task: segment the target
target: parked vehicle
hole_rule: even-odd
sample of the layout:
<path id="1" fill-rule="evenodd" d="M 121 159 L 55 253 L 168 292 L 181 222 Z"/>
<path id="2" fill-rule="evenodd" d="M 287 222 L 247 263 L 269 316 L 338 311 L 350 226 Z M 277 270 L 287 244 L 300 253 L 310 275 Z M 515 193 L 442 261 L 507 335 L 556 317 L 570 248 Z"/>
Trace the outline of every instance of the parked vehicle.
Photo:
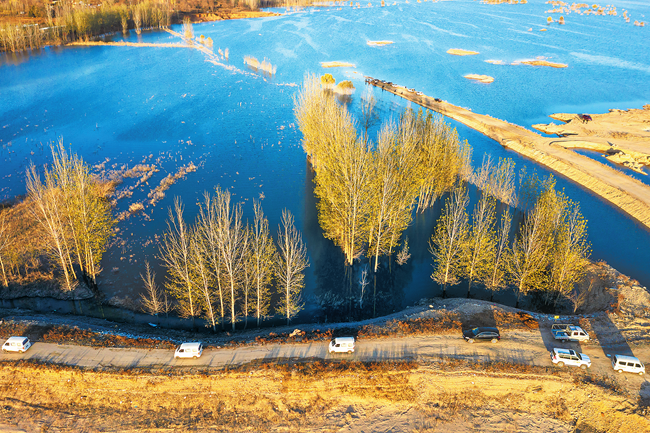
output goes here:
<path id="1" fill-rule="evenodd" d="M 567 349 L 558 348 L 554 348 L 552 352 L 550 352 L 551 360 L 552 362 L 560 367 L 566 366 L 574 366 L 579 367 L 585 370 L 591 366 L 591 362 L 590 358 L 586 355 L 582 353 L 578 353 L 573 350 Z"/>
<path id="2" fill-rule="evenodd" d="M 353 353 L 355 349 L 355 337 L 337 337 L 333 338 L 329 344 L 329 348 L 328 349 L 329 353 Z"/>
<path id="3" fill-rule="evenodd" d="M 555 339 L 559 340 L 563 342 L 570 341 L 587 341 L 591 338 L 589 336 L 581 327 L 570 324 L 552 324 L 551 331 Z"/>
<path id="4" fill-rule="evenodd" d="M 463 337 L 468 343 L 472 343 L 476 341 L 489 341 L 493 343 L 497 343 L 500 339 L 500 334 L 498 329 L 493 327 L 477 327 L 469 330 L 463 331 Z"/>
<path id="5" fill-rule="evenodd" d="M 645 374 L 645 366 L 638 358 L 630 356 L 620 355 L 611 355 L 613 369 L 619 373 L 627 372 L 634 373 L 641 375 Z"/>
<path id="6" fill-rule="evenodd" d="M 184 343 L 179 346 L 176 350 L 174 356 L 176 358 L 198 358 L 202 355 L 203 347 L 202 343 L 198 342 L 190 342 L 188 343 Z"/>
<path id="7" fill-rule="evenodd" d="M 16 352 L 23 353 L 30 348 L 32 344 L 27 337 L 23 337 L 13 336 L 6 340 L 2 347 L 2 352 Z"/>

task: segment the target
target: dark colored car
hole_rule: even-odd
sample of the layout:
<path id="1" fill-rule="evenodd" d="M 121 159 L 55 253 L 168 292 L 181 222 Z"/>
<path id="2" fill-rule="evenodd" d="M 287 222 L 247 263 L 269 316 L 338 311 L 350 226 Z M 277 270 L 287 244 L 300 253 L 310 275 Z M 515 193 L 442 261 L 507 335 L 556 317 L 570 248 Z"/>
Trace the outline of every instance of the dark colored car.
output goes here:
<path id="1" fill-rule="evenodd" d="M 500 334 L 498 329 L 493 327 L 477 327 L 469 330 L 463 331 L 463 336 L 465 340 L 469 343 L 473 343 L 475 341 L 490 341 L 493 343 L 497 343 L 500 339 Z"/>

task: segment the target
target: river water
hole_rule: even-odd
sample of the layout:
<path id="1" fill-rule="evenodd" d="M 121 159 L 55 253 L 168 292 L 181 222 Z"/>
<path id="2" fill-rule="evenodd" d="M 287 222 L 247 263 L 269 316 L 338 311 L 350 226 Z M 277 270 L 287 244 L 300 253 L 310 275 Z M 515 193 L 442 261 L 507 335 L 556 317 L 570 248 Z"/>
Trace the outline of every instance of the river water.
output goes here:
<path id="1" fill-rule="evenodd" d="M 323 238 L 317 223 L 312 180 L 293 115 L 293 99 L 306 73 L 332 73 L 337 81 L 350 79 L 357 89 L 347 106 L 358 116 L 366 75 L 403 85 L 467 108 L 524 126 L 553 121 L 546 116 L 556 112 L 605 112 L 611 108 L 639 108 L 650 102 L 650 26 L 637 27 L 632 22 L 650 20 L 650 4 L 638 1 L 616 1 L 617 16 L 564 14 L 566 25 L 548 24 L 546 11 L 553 7 L 539 0 L 520 5 L 490 5 L 468 0 L 399 3 L 384 7 L 327 6 L 296 11 L 278 10 L 283 16 L 196 24 L 193 33 L 213 39 L 215 51 L 228 49 L 229 59 L 192 49 L 122 46 L 47 48 L 33 54 L 0 56 L 0 200 L 25 193 L 24 172 L 30 161 L 40 165 L 50 160 L 48 143 L 60 137 L 101 174 L 142 163 L 155 164 L 159 170 L 146 184 L 134 188 L 131 196 L 118 200 L 116 212 L 126 211 L 132 203 L 143 201 L 161 179 L 191 162 L 198 168 L 166 190 L 165 199 L 120 223 L 117 238 L 103 260 L 100 287 L 108 297 L 138 297 L 145 258 L 156 265 L 157 239 L 164 231 L 166 215 L 175 195 L 183 198 L 188 219 L 193 220 L 201 194 L 219 184 L 244 203 L 244 217 L 252 219 L 252 198 L 260 198 L 272 228 L 277 228 L 283 207 L 291 210 L 305 238 L 311 262 L 306 281 L 305 300 L 313 308 L 317 297 L 345 297 L 342 259 L 337 249 Z M 650 285 L 650 233 L 617 210 L 561 177 L 557 185 L 579 204 L 587 219 L 593 259 L 601 259 L 646 285 Z M 415 218 L 407 233 L 413 257 L 406 267 L 385 269 L 376 290 L 375 313 L 391 311 L 440 292 L 429 279 L 432 261 L 426 247 L 441 205 Z M 472 146 L 474 161 L 479 164 L 484 154 L 515 159 L 518 168 L 549 172 L 462 125 L 451 122 Z M 396 117 L 408 105 L 403 99 L 374 90 L 382 120 Z M 178 43 L 181 39 L 167 32 L 132 33 L 106 39 L 151 43 Z M 244 55 L 267 60 L 277 68 L 273 77 L 246 67 Z M 510 64 L 539 57 L 569 65 L 563 69 Z M 496 81 L 486 85 L 462 78 L 469 73 L 491 75 Z M 480 52 L 473 56 L 452 56 L 445 52 L 452 47 Z M 323 69 L 319 62 L 347 61 L 355 66 Z M 390 40 L 393 44 L 377 47 L 367 45 L 367 41 Z M 136 179 L 125 179 L 121 189 L 135 185 Z M 622 18 L 624 9 L 632 19 L 629 24 Z M 500 299 L 508 304 L 513 300 L 505 293 Z M 164 271 L 156 266 L 160 283 Z M 380 127 L 376 124 L 370 131 L 372 137 Z M 485 60 L 500 60 L 505 64 L 492 64 Z"/>

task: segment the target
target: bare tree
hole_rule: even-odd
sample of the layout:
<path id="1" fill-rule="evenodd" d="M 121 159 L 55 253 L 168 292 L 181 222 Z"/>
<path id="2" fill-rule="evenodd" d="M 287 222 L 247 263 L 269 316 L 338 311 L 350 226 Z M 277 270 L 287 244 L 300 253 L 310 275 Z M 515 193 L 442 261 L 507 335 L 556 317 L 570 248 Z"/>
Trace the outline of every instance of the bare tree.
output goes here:
<path id="1" fill-rule="evenodd" d="M 212 328 L 213 332 L 216 332 L 216 325 L 218 321 L 217 312 L 214 307 L 214 293 L 212 276 L 208 268 L 208 264 L 205 260 L 209 257 L 206 253 L 206 248 L 202 243 L 203 238 L 195 230 L 191 241 L 192 277 L 195 282 L 200 296 L 197 296 L 197 304 L 200 304 L 203 315 L 206 321 Z"/>
<path id="2" fill-rule="evenodd" d="M 403 243 L 402 249 L 398 253 L 396 258 L 396 262 L 401 266 L 405 265 L 408 261 L 410 259 L 411 255 L 409 252 L 408 239 L 408 237 L 406 237 Z"/>
<path id="3" fill-rule="evenodd" d="M 199 214 L 197 219 L 196 228 L 197 233 L 200 237 L 204 255 L 208 263 L 208 269 L 211 274 L 211 278 L 216 286 L 217 294 L 219 302 L 219 311 L 221 324 L 223 329 L 224 324 L 226 304 L 225 303 L 224 276 L 219 239 L 220 235 L 218 216 L 218 201 L 217 197 L 211 197 L 209 193 L 205 191 L 203 204 L 199 204 Z M 219 194 L 219 187 L 217 191 Z"/>
<path id="4" fill-rule="evenodd" d="M 164 299 L 162 291 L 156 283 L 155 280 L 155 274 L 151 268 L 149 262 L 145 260 L 145 274 L 140 274 L 142 280 L 143 280 L 145 291 L 140 297 L 141 305 L 142 310 L 148 314 L 158 316 L 160 312 L 164 312 Z"/>
<path id="5" fill-rule="evenodd" d="M 248 246 L 248 238 L 242 222 L 242 213 L 241 204 L 237 204 L 231 207 L 231 196 L 228 190 L 223 191 L 217 188 L 216 195 L 216 214 L 218 225 L 218 234 L 217 239 L 225 278 L 229 286 L 230 292 L 229 307 L 230 307 L 232 330 L 235 330 L 237 317 L 236 308 L 236 304 L 239 294 L 241 282 L 245 265 L 246 253 Z"/>
<path id="6" fill-rule="evenodd" d="M 5 262 L 3 257 L 7 249 L 10 245 L 11 240 L 10 240 L 8 231 L 8 227 L 6 219 L 6 212 L 0 210 L 0 265 L 2 272 L 3 277 L 4 287 L 8 287 L 8 281 L 5 268 Z"/>
<path id="7" fill-rule="evenodd" d="M 304 271 L 309 265 L 306 248 L 302 240 L 302 236 L 296 229 L 294 223 L 294 219 L 291 213 L 285 209 L 282 213 L 282 223 L 278 230 L 279 255 L 276 264 L 276 273 L 279 283 L 278 287 L 282 294 L 278 310 L 287 320 L 288 325 L 291 319 L 302 309 L 304 305 L 301 298 L 302 290 L 304 286 Z"/>
<path id="8" fill-rule="evenodd" d="M 180 316 L 191 317 L 194 328 L 195 318 L 201 313 L 196 301 L 196 290 L 191 271 L 193 257 L 191 245 L 192 233 L 183 218 L 184 209 L 180 198 L 174 198 L 174 209 L 169 210 L 168 228 L 164 235 L 160 248 L 161 259 L 168 272 L 168 280 L 165 287 L 178 302 Z"/>
<path id="9" fill-rule="evenodd" d="M 471 290 L 473 282 L 477 281 L 483 281 L 489 270 L 490 259 L 493 255 L 493 251 L 496 243 L 496 235 L 494 229 L 496 210 L 496 201 L 492 194 L 489 182 L 481 182 L 482 189 L 479 200 L 475 206 L 472 215 L 472 226 L 467 241 L 467 247 L 464 252 L 463 267 L 463 275 L 468 281 L 468 286 L 467 299 L 471 294 Z M 489 178 L 489 174 L 491 170 L 491 164 L 485 160 L 477 175 L 479 179 Z"/>
<path id="10" fill-rule="evenodd" d="M 429 243 L 429 250 L 434 259 L 434 271 L 430 278 L 443 286 L 443 297 L 446 297 L 446 289 L 449 284 L 456 284 L 461 273 L 462 257 L 463 252 L 466 247 L 468 232 L 468 217 L 466 209 L 470 199 L 464 186 L 458 186 L 447 200 L 443 213 L 436 226 L 436 231 Z"/>
<path id="11" fill-rule="evenodd" d="M 252 272 L 254 280 L 255 300 L 254 312 L 257 322 L 257 326 L 260 326 L 262 318 L 268 315 L 270 310 L 270 302 L 271 298 L 270 285 L 273 274 L 273 263 L 277 261 L 276 257 L 277 251 L 270 234 L 268 221 L 263 212 L 261 204 L 258 200 L 254 200 L 254 208 L 255 216 L 252 228 L 250 244 L 252 265 Z"/>
<path id="12" fill-rule="evenodd" d="M 484 277 L 483 283 L 491 292 L 490 301 L 492 301 L 495 292 L 505 287 L 507 283 L 507 269 L 510 257 L 509 242 L 512 219 L 512 215 L 508 209 L 502 213 L 499 226 L 497 233 L 497 242 L 495 247 L 492 251 L 492 255 L 489 262 L 489 271 Z"/>
<path id="13" fill-rule="evenodd" d="M 54 174 L 45 167 L 43 183 L 35 167 L 32 163 L 27 171 L 26 184 L 29 197 L 34 205 L 31 209 L 35 218 L 45 230 L 50 242 L 46 243 L 49 255 L 58 263 L 64 275 L 65 281 L 65 289 L 69 291 L 73 290 L 77 283 L 72 272 L 72 262 L 66 238 L 67 234 L 64 222 L 65 215 L 62 206 L 62 195 L 60 190 L 57 186 Z"/>

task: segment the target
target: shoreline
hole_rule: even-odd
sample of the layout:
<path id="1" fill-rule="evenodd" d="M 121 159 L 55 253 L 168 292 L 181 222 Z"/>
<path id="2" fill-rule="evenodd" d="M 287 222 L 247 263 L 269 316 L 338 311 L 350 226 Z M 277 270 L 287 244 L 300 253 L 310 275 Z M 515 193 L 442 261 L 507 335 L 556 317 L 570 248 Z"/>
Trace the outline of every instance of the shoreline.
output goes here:
<path id="1" fill-rule="evenodd" d="M 366 76 L 367 83 L 460 122 L 492 139 L 504 147 L 543 165 L 597 195 L 602 199 L 623 211 L 650 230 L 650 186 L 590 158 L 566 149 L 561 145 L 561 139 L 550 137 L 544 137 L 523 127 L 486 115 L 474 113 L 472 111 L 420 93 L 412 92 L 396 85 Z M 590 141 L 587 137 L 581 141 Z M 576 141 L 573 136 L 570 141 Z"/>

